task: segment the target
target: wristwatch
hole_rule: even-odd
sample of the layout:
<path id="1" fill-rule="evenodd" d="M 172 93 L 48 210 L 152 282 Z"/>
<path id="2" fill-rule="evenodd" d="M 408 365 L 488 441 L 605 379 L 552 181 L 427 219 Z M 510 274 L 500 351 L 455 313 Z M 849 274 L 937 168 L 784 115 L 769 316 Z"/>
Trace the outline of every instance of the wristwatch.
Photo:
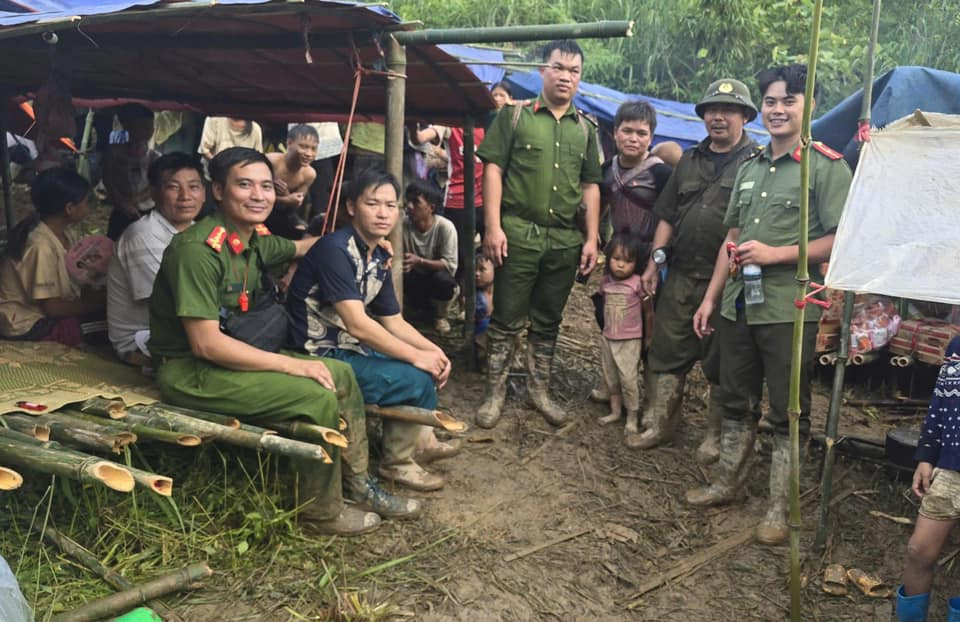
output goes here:
<path id="1" fill-rule="evenodd" d="M 657 266 L 661 266 L 665 264 L 668 258 L 667 251 L 667 247 L 659 247 L 652 252 L 652 258 L 654 262 Z"/>

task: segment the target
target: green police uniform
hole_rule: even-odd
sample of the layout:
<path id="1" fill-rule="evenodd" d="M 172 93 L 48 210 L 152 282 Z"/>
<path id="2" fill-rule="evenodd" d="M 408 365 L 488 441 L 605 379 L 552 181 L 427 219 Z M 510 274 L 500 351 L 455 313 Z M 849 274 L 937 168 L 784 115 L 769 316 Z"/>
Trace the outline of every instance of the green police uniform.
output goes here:
<path id="1" fill-rule="evenodd" d="M 234 371 L 193 355 L 182 321 L 183 317 L 219 321 L 221 309 L 232 312 L 240 311 L 240 295 L 246 288 L 252 309 L 260 282 L 260 261 L 268 269 L 290 261 L 295 256 L 295 245 L 290 241 L 270 234 L 266 227 L 259 227 L 245 246 L 218 212 L 175 236 L 165 251 L 150 300 L 151 334 L 149 345 L 152 355 L 160 360 L 157 380 L 164 400 L 180 406 L 229 414 L 254 422 L 305 417 L 315 424 L 337 429 L 340 416 L 347 422 L 350 442 L 349 453 L 342 456 L 353 473 L 367 473 L 367 450 L 363 401 L 349 365 L 324 358 L 337 389 L 336 393 L 324 388 L 313 379 L 266 371 Z M 342 507 L 341 476 L 341 454 L 337 447 L 326 444 L 325 449 L 334 462 L 329 466 L 313 461 L 296 461 L 301 479 L 310 478 L 316 502 L 313 517 L 318 520 L 337 518 Z"/>
<path id="2" fill-rule="evenodd" d="M 501 224 L 508 241 L 508 256 L 495 275 L 493 326 L 506 333 L 519 333 L 530 321 L 530 334 L 554 341 L 558 332 L 563 310 L 576 274 L 583 237 L 576 224 L 576 215 L 582 200 L 581 184 L 602 182 L 598 145 L 592 123 L 571 105 L 560 119 L 556 119 L 541 96 L 535 100 L 521 103 L 518 115 L 514 106 L 505 106 L 491 125 L 477 154 L 483 161 L 495 164 L 503 170 L 503 192 L 501 206 Z"/>
<path id="3" fill-rule="evenodd" d="M 658 217 L 670 224 L 673 229 L 668 277 L 658 296 L 652 341 L 648 356 L 648 370 L 656 374 L 680 374 L 688 372 L 696 360 L 701 360 L 706 378 L 714 385 L 719 383 L 719 369 L 714 338 L 699 339 L 693 331 L 692 318 L 702 301 L 711 277 L 719 249 L 724 241 L 728 227 L 723 222 L 739 165 L 759 149 L 757 143 L 744 132 L 740 140 L 727 155 L 718 169 L 709 149 L 709 137 L 685 152 L 657 200 L 654 210 Z"/>
<path id="4" fill-rule="evenodd" d="M 741 420 L 748 415 L 758 416 L 763 382 L 766 378 L 771 407 L 769 419 L 778 433 L 788 434 L 787 405 L 796 292 L 796 264 L 762 266 L 763 303 L 747 305 L 743 303 L 743 282 L 739 272 L 725 283 L 716 337 L 723 354 L 720 385 L 735 398 L 725 410 L 724 417 Z M 742 165 L 737 176 L 724 222 L 728 227 L 740 229 L 739 243 L 755 240 L 774 247 L 797 245 L 799 240 L 800 174 L 800 151 L 799 147 L 774 160 L 767 149 Z M 809 192 L 809 239 L 814 240 L 835 232 L 851 181 L 851 171 L 840 154 L 816 142 L 811 150 Z M 821 312 L 818 305 L 806 305 L 801 386 L 801 431 L 809 430 L 808 415 L 810 403 L 809 374 L 813 359 L 816 324 Z M 819 267 L 812 264 L 810 271 L 812 282 L 823 282 Z"/>

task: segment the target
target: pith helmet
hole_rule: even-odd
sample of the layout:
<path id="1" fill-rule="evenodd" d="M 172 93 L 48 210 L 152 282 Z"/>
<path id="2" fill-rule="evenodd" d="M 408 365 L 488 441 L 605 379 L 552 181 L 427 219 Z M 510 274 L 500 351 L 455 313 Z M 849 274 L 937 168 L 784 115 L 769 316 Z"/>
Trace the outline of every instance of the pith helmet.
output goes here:
<path id="1" fill-rule="evenodd" d="M 745 108 L 749 122 L 756 118 L 758 111 L 751 99 L 749 91 L 745 84 L 735 79 L 721 79 L 710 84 L 701 100 L 695 105 L 696 114 L 703 119 L 706 106 L 713 103 L 722 103 L 739 105 Z"/>

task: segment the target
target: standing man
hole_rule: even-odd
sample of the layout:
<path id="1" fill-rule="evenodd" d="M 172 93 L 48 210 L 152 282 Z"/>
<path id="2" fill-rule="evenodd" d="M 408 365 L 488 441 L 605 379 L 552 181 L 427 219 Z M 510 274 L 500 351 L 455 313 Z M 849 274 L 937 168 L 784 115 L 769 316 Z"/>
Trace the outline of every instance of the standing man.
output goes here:
<path id="1" fill-rule="evenodd" d="M 745 479 L 759 418 L 763 384 L 766 379 L 770 405 L 768 417 L 774 428 L 769 484 L 770 496 L 767 514 L 756 531 L 758 541 L 769 544 L 782 543 L 789 534 L 787 519 L 789 475 L 788 403 L 799 234 L 801 134 L 807 66 L 797 64 L 766 69 L 757 77 L 762 97 L 761 116 L 771 138 L 769 146 L 742 165 L 736 177 L 724 222 L 730 228 L 725 242 L 736 246 L 728 258 L 725 244 L 718 253 L 714 273 L 702 304 L 693 317 L 694 330 L 700 335 L 709 334 L 711 317 L 722 292 L 721 317 L 716 320 L 718 346 L 722 356 L 720 383 L 724 396 L 719 467 L 709 486 L 687 491 L 686 500 L 697 507 L 726 503 L 736 496 Z M 835 234 L 852 175 L 841 154 L 815 142 L 810 157 L 808 249 L 811 279 L 822 280 L 818 265 L 830 259 Z M 807 304 L 802 343 L 803 353 L 800 385 L 801 435 L 809 431 L 810 388 L 809 379 L 820 307 Z M 752 280 L 745 292 L 744 273 L 753 273 L 759 266 L 760 280 Z"/>
<path id="2" fill-rule="evenodd" d="M 213 214 L 174 237 L 165 252 L 149 303 L 151 325 L 150 352 L 161 361 L 156 378 L 164 400 L 179 406 L 234 415 L 253 422 L 307 418 L 311 423 L 337 429 L 340 416 L 347 422 L 348 449 L 325 446 L 333 464 L 303 459 L 294 460 L 301 509 L 298 515 L 323 534 L 352 535 L 371 531 L 379 525 L 380 517 L 413 518 L 420 514 L 420 503 L 388 494 L 367 472 L 367 442 L 363 399 L 349 366 L 337 361 L 266 350 L 246 342 L 241 334 L 231 335 L 226 327 L 257 321 L 256 332 L 262 335 L 264 305 L 258 304 L 274 294 L 262 284 L 262 272 L 303 256 L 317 238 L 307 238 L 294 242 L 271 234 L 263 224 L 272 209 L 275 198 L 273 172 L 265 155 L 249 148 L 229 148 L 217 154 L 210 163 L 212 193 L 219 207 Z M 347 472 L 341 482 L 341 467 Z M 344 497 L 354 503 L 345 506 Z"/>
<path id="3" fill-rule="evenodd" d="M 583 67 L 583 51 L 574 41 L 562 40 L 549 43 L 543 49 L 541 74 L 544 88 L 536 100 L 505 106 L 493 122 L 477 155 L 484 161 L 483 196 L 485 224 L 484 253 L 495 265 L 494 309 L 489 330 L 489 353 L 486 398 L 477 415 L 477 425 L 493 428 L 501 416 L 510 361 L 525 328 L 528 336 L 528 393 L 534 405 L 551 425 L 563 425 L 568 416 L 549 396 L 550 373 L 563 310 L 577 272 L 587 276 L 593 269 L 597 260 L 600 198 L 598 185 L 602 180 L 595 126 L 573 106 Z M 581 204 L 585 206 L 584 231 L 577 229 L 577 214 Z"/>
<path id="4" fill-rule="evenodd" d="M 445 386 L 452 366 L 444 352 L 403 319 L 387 263 L 390 257 L 381 244 L 400 218 L 399 185 L 391 175 L 374 168 L 362 169 L 350 184 L 345 204 L 352 223 L 320 239 L 309 251 L 299 265 L 288 290 L 288 305 L 291 317 L 290 340 L 296 348 L 309 354 L 336 359 L 352 366 L 365 403 L 384 406 L 407 405 L 433 410 L 437 404 L 436 388 Z M 445 484 L 442 477 L 425 470 L 412 458 L 421 425 L 385 419 L 383 423 L 383 455 L 378 474 L 419 492 L 437 490 Z"/>
<path id="5" fill-rule="evenodd" d="M 146 344 L 149 339 L 150 324 L 148 303 L 156 275 L 160 268 L 163 253 L 175 234 L 185 230 L 192 225 L 204 202 L 205 192 L 199 158 L 178 151 L 161 156 L 151 164 L 147 173 L 155 208 L 144 217 L 132 223 L 119 238 L 108 268 L 107 289 L 107 313 L 108 335 L 118 357 L 128 364 L 140 366 L 147 362 Z"/>
<path id="6" fill-rule="evenodd" d="M 408 213 L 403 226 L 403 282 L 405 299 L 411 308 L 428 308 L 434 319 L 434 329 L 441 335 L 449 334 L 451 329 L 448 318 L 451 305 L 456 300 L 457 286 L 455 278 L 458 268 L 458 239 L 456 226 L 449 220 L 435 213 L 441 206 L 442 196 L 433 184 L 425 180 L 416 179 L 408 185 L 405 192 Z"/>
<path id="7" fill-rule="evenodd" d="M 697 145 L 685 151 L 656 202 L 655 211 L 660 218 L 653 240 L 653 252 L 643 275 L 643 287 L 650 296 L 656 293 L 660 270 L 669 265 L 669 275 L 657 301 L 657 316 L 647 360 L 647 411 L 643 419 L 645 431 L 626 440 L 629 447 L 647 449 L 670 440 L 680 417 L 685 377 L 697 360 L 701 361 L 705 376 L 710 384 L 709 412 L 706 436 L 697 453 L 698 460 L 704 463 L 714 462 L 718 455 L 721 422 L 718 355 L 714 339 L 708 335 L 700 340 L 693 329 L 692 318 L 704 297 L 728 228 L 723 222 L 736 174 L 741 163 L 758 152 L 759 146 L 744 132 L 744 126 L 758 115 L 746 85 L 734 79 L 721 79 L 710 84 L 695 110 L 703 120 L 708 136 Z"/>

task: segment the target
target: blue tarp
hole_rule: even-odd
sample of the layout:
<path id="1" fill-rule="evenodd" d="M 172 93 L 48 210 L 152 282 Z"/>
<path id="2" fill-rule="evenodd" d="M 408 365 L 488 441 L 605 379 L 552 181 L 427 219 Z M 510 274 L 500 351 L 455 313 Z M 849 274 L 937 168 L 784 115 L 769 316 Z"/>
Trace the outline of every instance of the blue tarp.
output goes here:
<path id="1" fill-rule="evenodd" d="M 501 65 L 474 64 L 470 61 L 481 61 L 487 63 L 504 63 L 504 55 L 501 51 L 464 45 L 450 44 L 443 44 L 437 46 L 450 55 L 460 59 L 488 88 L 494 84 L 503 80 L 506 72 Z"/>
<path id="2" fill-rule="evenodd" d="M 657 111 L 657 125 L 653 144 L 669 140 L 676 141 L 684 148 L 694 145 L 706 137 L 706 131 L 702 120 L 696 115 L 694 104 L 660 99 L 639 95 L 630 95 L 596 84 L 581 82 L 578 93 L 574 100 L 576 106 L 604 122 L 612 124 L 617 107 L 625 101 L 640 99 L 648 101 Z M 543 87 L 539 72 L 528 73 L 514 73 L 508 76 L 507 80 L 511 85 L 514 97 L 520 99 L 535 97 Z M 766 141 L 767 132 L 757 119 L 746 126 L 751 135 L 761 143 Z"/>
<path id="3" fill-rule="evenodd" d="M 907 66 L 896 68 L 877 78 L 873 84 L 873 99 L 871 109 L 871 126 L 881 128 L 891 122 L 908 115 L 917 109 L 932 112 L 960 114 L 960 74 L 924 67 Z M 814 122 L 812 126 L 813 137 L 842 152 L 850 165 L 855 166 L 858 157 L 857 128 L 864 92 L 860 89 Z"/>

